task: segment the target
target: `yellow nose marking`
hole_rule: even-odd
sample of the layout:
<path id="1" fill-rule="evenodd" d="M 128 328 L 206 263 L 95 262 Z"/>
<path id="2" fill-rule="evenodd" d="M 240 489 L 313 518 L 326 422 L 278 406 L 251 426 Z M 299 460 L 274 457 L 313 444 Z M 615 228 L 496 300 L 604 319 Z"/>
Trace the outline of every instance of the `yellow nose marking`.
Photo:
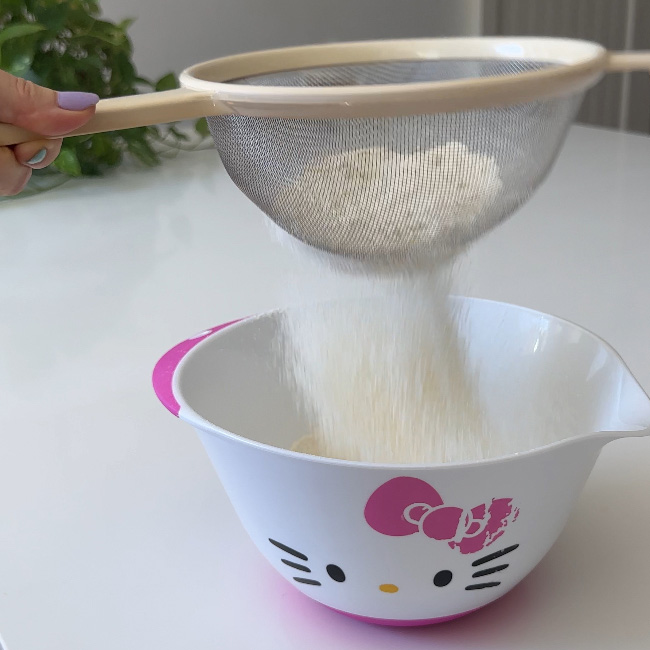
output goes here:
<path id="1" fill-rule="evenodd" d="M 378 587 L 382 592 L 389 593 L 396 593 L 399 589 L 396 585 L 392 584 L 382 584 Z"/>

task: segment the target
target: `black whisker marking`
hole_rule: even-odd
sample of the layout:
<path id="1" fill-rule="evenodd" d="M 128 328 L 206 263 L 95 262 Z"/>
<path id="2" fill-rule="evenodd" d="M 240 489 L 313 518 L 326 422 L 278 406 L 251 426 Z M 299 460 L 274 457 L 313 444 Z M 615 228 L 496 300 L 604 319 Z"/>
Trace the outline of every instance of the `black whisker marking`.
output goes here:
<path id="1" fill-rule="evenodd" d="M 519 544 L 515 544 L 499 551 L 494 552 L 488 555 L 478 559 L 472 562 L 472 566 L 478 566 L 491 561 L 509 553 L 515 550 L 519 547 Z"/>
<path id="2" fill-rule="evenodd" d="M 476 578 L 492 574 L 503 570 L 509 567 L 509 564 L 498 565 L 498 566 L 478 571 L 472 574 L 472 578 Z"/>
<path id="3" fill-rule="evenodd" d="M 299 564 L 285 559 L 281 559 L 282 562 L 287 565 L 295 569 L 306 572 L 311 572 L 310 568 L 304 565 Z"/>
<path id="4" fill-rule="evenodd" d="M 285 545 L 270 538 L 269 537 L 269 542 L 278 548 L 296 557 L 305 561 L 308 561 L 308 557 L 292 548 Z"/>
<path id="5" fill-rule="evenodd" d="M 315 580 L 297 577 L 293 577 L 294 581 L 301 583 L 310 585 L 321 586 L 320 582 Z"/>
<path id="6" fill-rule="evenodd" d="M 500 585 L 502 583 L 498 582 L 490 582 L 486 583 L 481 583 L 467 586 L 464 590 L 477 590 L 487 588 L 495 587 Z"/>

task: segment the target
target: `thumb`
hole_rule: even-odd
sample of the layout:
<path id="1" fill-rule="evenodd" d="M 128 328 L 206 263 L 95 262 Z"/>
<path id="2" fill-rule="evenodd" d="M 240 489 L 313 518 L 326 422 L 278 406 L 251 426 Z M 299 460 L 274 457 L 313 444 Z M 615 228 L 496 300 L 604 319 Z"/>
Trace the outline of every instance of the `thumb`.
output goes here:
<path id="1" fill-rule="evenodd" d="M 70 92 L 57 92 L 40 86 L 0 70 L 0 122 L 17 126 L 48 136 L 60 136 L 79 127 L 89 120 L 94 113 L 99 97 L 92 93 Z"/>

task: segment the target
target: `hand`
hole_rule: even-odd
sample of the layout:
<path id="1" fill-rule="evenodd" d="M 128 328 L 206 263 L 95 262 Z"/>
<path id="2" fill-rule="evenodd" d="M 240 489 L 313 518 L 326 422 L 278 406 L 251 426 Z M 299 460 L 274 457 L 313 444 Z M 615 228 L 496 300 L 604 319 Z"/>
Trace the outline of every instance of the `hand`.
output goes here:
<path id="1" fill-rule="evenodd" d="M 16 77 L 6 72 L 0 70 L 0 122 L 14 125 L 47 136 L 61 136 L 79 127 L 89 120 L 94 113 L 98 96 L 91 93 L 69 92 L 56 92 Z M 24 188 L 30 177 L 33 169 L 42 169 L 54 160 L 60 151 L 62 139 L 45 139 L 23 143 L 10 147 L 0 147 L 0 196 L 8 196 L 17 194 Z"/>

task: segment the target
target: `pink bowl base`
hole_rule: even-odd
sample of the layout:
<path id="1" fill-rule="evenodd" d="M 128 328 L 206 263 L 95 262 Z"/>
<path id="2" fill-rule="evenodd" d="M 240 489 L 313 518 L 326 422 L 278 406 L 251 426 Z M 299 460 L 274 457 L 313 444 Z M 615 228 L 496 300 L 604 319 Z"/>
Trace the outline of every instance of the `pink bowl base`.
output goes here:
<path id="1" fill-rule="evenodd" d="M 360 621 L 378 625 L 400 627 L 423 626 L 449 622 L 475 612 L 478 608 L 461 613 L 443 617 L 427 619 L 414 619 L 410 620 L 392 619 L 387 619 L 368 617 L 357 615 L 342 611 L 332 607 L 326 606 L 330 609 L 337 612 Z"/>

